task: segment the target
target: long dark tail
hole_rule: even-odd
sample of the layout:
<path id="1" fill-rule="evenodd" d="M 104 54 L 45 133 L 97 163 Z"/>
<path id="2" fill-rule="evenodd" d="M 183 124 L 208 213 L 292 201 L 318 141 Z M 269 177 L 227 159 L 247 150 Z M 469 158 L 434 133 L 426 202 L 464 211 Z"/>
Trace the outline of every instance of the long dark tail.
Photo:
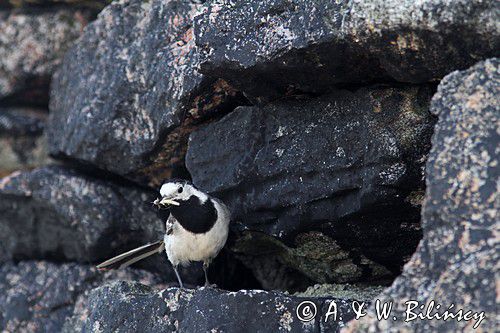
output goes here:
<path id="1" fill-rule="evenodd" d="M 158 241 L 153 243 L 147 244 L 112 258 L 96 266 L 100 270 L 104 270 L 119 269 L 124 268 L 134 263 L 152 255 L 158 253 L 162 252 L 164 249 L 164 241 Z"/>

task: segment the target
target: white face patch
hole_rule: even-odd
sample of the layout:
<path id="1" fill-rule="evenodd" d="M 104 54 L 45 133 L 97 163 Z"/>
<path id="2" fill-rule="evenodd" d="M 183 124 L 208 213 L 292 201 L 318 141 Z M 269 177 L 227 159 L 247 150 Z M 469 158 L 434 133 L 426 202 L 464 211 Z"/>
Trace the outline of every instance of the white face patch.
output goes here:
<path id="1" fill-rule="evenodd" d="M 208 198 L 204 193 L 198 190 L 192 185 L 180 182 L 170 182 L 162 185 L 160 189 L 160 196 L 175 200 L 188 200 L 191 196 L 195 195 L 199 198 L 201 202 L 205 202 Z M 182 187 L 182 191 L 178 190 Z"/>
<path id="2" fill-rule="evenodd" d="M 180 186 L 181 188 L 182 184 L 176 183 L 165 183 L 167 184 L 163 184 L 160 189 L 160 195 L 163 197 L 173 197 L 177 192 Z"/>

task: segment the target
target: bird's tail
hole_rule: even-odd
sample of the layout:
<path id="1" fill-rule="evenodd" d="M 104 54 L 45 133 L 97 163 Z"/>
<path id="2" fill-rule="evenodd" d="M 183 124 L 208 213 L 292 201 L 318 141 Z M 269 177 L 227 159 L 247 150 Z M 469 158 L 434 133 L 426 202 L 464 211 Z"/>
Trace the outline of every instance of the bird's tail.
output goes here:
<path id="1" fill-rule="evenodd" d="M 119 269 L 124 268 L 134 263 L 152 255 L 158 253 L 162 252 L 164 249 L 164 241 L 158 241 L 153 243 L 147 244 L 114 257 L 96 266 L 100 270 L 104 270 Z"/>

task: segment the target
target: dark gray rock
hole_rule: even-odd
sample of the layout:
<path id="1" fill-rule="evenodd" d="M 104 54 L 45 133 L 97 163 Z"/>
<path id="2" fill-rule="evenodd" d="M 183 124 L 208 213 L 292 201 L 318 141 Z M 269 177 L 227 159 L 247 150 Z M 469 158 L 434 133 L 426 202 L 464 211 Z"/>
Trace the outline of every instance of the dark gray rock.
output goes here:
<path id="1" fill-rule="evenodd" d="M 64 332 L 114 331 L 126 328 L 130 331 L 155 332 L 301 332 L 318 332 L 322 331 L 337 332 L 353 315 L 350 300 L 328 298 L 300 298 L 279 293 L 256 290 L 246 290 L 231 292 L 209 288 L 192 290 L 172 288 L 157 292 L 146 286 L 136 283 L 116 282 L 94 290 L 88 298 L 86 306 L 76 311 L 73 317 L 64 327 Z M 299 303 L 311 299 L 315 303 L 317 314 L 315 319 L 307 323 L 300 322 L 296 314 L 296 308 Z M 328 322 L 323 322 L 331 301 L 337 304 L 338 318 L 334 321 L 330 315 Z"/>
<path id="2" fill-rule="evenodd" d="M 87 176 L 65 168 L 53 166 L 22 173 L 15 173 L 0 181 L 0 261 L 26 259 L 55 259 L 97 263 L 138 246 L 162 239 L 164 232 L 164 224 L 157 216 L 151 204 L 157 193 L 139 189 L 125 184 L 121 185 Z M 144 262 L 141 267 L 164 274 L 165 281 L 176 281 L 165 254 L 159 254 Z M 188 283 L 198 283 L 201 277 L 201 270 L 185 269 L 182 275 Z"/>
<path id="3" fill-rule="evenodd" d="M 387 276 L 387 269 L 398 273 L 402 264 L 413 252 L 420 238 L 419 222 L 420 208 L 418 197 L 423 189 L 423 166 L 429 149 L 434 120 L 428 110 L 432 89 L 428 87 L 410 87 L 402 88 L 372 87 L 351 92 L 344 90 L 320 98 L 284 100 L 261 107 L 241 107 L 223 118 L 193 133 L 190 138 L 186 163 L 195 185 L 221 198 L 231 208 L 235 222 L 234 229 L 252 231 L 239 239 L 243 242 L 235 247 L 238 252 L 259 256 L 268 261 L 277 252 L 280 261 L 297 268 L 313 280 L 322 283 L 361 280 L 369 276 Z M 275 243 L 268 235 L 285 241 L 291 248 Z M 373 260 L 387 268 L 375 265 Z M 262 273 L 268 278 L 271 273 Z"/>
<path id="4" fill-rule="evenodd" d="M 349 332 L 381 331 L 398 332 L 404 331 L 433 332 L 447 332 L 470 331 L 478 320 L 416 320 L 404 324 L 405 301 L 415 300 L 423 304 L 434 300 L 441 305 L 440 314 L 454 303 L 451 312 L 456 313 L 460 308 L 464 311 L 484 312 L 485 317 L 477 330 L 487 332 L 498 330 L 498 263 L 500 259 L 498 248 L 498 218 L 499 202 L 498 198 L 499 160 L 499 123 L 500 107 L 498 103 L 498 92 L 500 88 L 500 59 L 489 59 L 461 72 L 454 72 L 443 79 L 432 101 L 431 111 L 439 117 L 432 141 L 433 145 L 427 165 L 427 190 L 422 214 L 424 237 L 417 251 L 405 268 L 404 272 L 381 297 L 383 301 L 395 301 L 393 313 L 400 320 L 376 321 L 374 310 L 360 321 L 351 322 Z"/>
<path id="5" fill-rule="evenodd" d="M 143 271 L 136 271 L 128 269 L 124 271 L 103 273 L 97 272 L 95 268 L 86 265 L 68 264 L 62 264 L 58 265 L 47 262 L 26 261 L 17 264 L 7 263 L 0 266 L 0 329 L 4 332 L 60 332 L 65 321 L 72 315 L 75 307 L 84 304 L 89 291 L 106 282 L 117 280 L 139 281 L 145 284 L 160 287 L 158 278 L 151 274 Z"/>
<path id="6" fill-rule="evenodd" d="M 128 0 L 113 3 L 106 7 L 86 30 L 81 39 L 67 54 L 61 68 L 54 77 L 50 105 L 51 115 L 48 130 L 50 152 L 59 157 L 65 157 L 94 164 L 98 167 L 150 185 L 157 185 L 178 169 L 184 170 L 183 162 L 188 135 L 195 128 L 197 123 L 206 121 L 225 108 L 231 109 L 231 101 L 237 93 L 223 81 L 206 78 L 197 72 L 198 57 L 193 38 L 192 19 L 202 5 L 188 1 L 154 1 Z"/>
<path id="7" fill-rule="evenodd" d="M 280 0 L 252 1 L 238 0 L 219 0 L 210 2 L 202 14 L 196 18 L 195 33 L 201 56 L 201 72 L 224 79 L 254 98 L 258 103 L 293 92 L 323 93 L 337 84 L 395 80 L 403 82 L 418 83 L 438 80 L 451 71 L 468 67 L 478 60 L 497 55 L 500 45 L 500 6 L 498 1 L 443 0 L 418 2 L 411 0 L 376 0 L 336 1 Z"/>
<path id="8" fill-rule="evenodd" d="M 44 165 L 49 163 L 47 144 L 43 132 L 47 115 L 43 110 L 28 108 L 0 108 L 0 178 L 16 170 L 23 169 L 28 169 Z"/>
<path id="9" fill-rule="evenodd" d="M 67 5 L 77 7 L 84 7 L 94 9 L 100 9 L 111 2 L 111 0 L 0 0 L 0 8 L 16 8 L 20 7 L 25 8 L 33 8 L 53 6 L 60 5 Z"/>
<path id="10" fill-rule="evenodd" d="M 70 9 L 56 8 L 51 10 L 29 11 L 20 10 L 4 11 L 0 10 L 0 100 L 5 99 L 22 103 L 47 104 L 50 78 L 60 62 L 63 55 L 73 42 L 81 34 L 83 29 L 92 16 L 92 11 L 84 9 Z"/>

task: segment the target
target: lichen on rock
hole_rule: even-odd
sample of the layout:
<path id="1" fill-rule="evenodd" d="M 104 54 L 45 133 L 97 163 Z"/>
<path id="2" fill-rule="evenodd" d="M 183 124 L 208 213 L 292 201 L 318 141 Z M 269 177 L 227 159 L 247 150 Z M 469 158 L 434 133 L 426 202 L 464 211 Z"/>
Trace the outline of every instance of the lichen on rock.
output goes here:
<path id="1" fill-rule="evenodd" d="M 211 1 L 195 21 L 196 42 L 201 52 L 201 72 L 223 78 L 243 91 L 256 103 L 265 103 L 287 94 L 302 93 L 323 94 L 345 83 L 364 84 L 375 81 L 380 82 L 394 81 L 410 83 L 425 83 L 439 80 L 450 71 L 468 67 L 478 60 L 495 56 L 500 46 L 499 6 L 496 1 L 443 0 L 435 1 L 361 0 L 351 1 L 267 0 L 263 1 L 227 0 Z"/>
<path id="2" fill-rule="evenodd" d="M 94 288 L 105 282 L 116 280 L 129 281 L 137 281 L 159 288 L 163 286 L 160 279 L 152 274 L 142 271 L 134 271 L 129 269 L 119 272 L 98 273 L 95 268 L 88 265 L 79 265 L 74 263 L 56 264 L 44 261 L 23 261 L 16 264 L 12 263 L 3 263 L 0 268 L 0 326 L 3 330 L 11 332 L 55 332 L 61 330 L 66 320 L 73 312 L 76 305 L 77 310 L 84 303 L 90 291 Z"/>
<path id="3" fill-rule="evenodd" d="M 500 2 L 491 0 L 308 0 L 186 0 L 0 0 L 0 299 L 0 332 L 47 332 L 170 331 L 191 332 L 333 332 L 468 331 L 480 324 L 478 330 L 495 332 L 498 300 L 498 186 L 500 61 L 496 58 L 500 45 Z M 156 211 L 152 206 L 161 184 L 171 177 L 189 179 L 197 188 L 225 202 L 232 212 L 228 242 L 211 263 L 207 278 L 220 287 L 197 287 L 204 278 L 201 263 L 179 268 L 186 289 L 174 288 L 178 281 L 163 252 L 122 271 L 99 272 L 91 266 L 141 245 L 162 239 L 168 210 Z M 425 307 L 435 300 L 441 310 L 472 312 L 475 320 L 407 320 L 405 302 L 415 300 Z M 376 318 L 379 302 L 394 302 L 388 321 Z M 354 320 L 356 305 L 370 306 L 366 316 Z M 317 316 L 309 321 L 299 316 L 315 312 Z"/>
<path id="4" fill-rule="evenodd" d="M 81 34 L 83 29 L 93 16 L 93 11 L 85 9 L 72 9 L 58 8 L 53 10 L 31 11 L 20 10 L 4 11 L 0 10 L 0 100 L 7 99 L 25 103 L 29 101 L 37 106 L 47 104 L 50 78 L 60 63 L 64 54 Z"/>
<path id="5" fill-rule="evenodd" d="M 432 101 L 431 110 L 438 118 L 427 165 L 427 183 L 426 196 L 422 211 L 423 239 L 417 250 L 401 275 L 394 281 L 393 285 L 381 294 L 381 301 L 394 300 L 393 316 L 405 319 L 406 301 L 415 300 L 422 305 L 428 305 L 433 300 L 445 308 L 454 304 L 453 314 L 459 310 L 481 313 L 485 316 L 481 323 L 476 317 L 475 322 L 452 320 L 377 321 L 373 308 L 363 320 L 351 323 L 345 332 L 364 332 L 368 330 L 398 332 L 402 330 L 423 331 L 447 331 L 468 330 L 479 321 L 481 331 L 494 331 L 496 327 L 497 303 L 496 294 L 498 282 L 496 268 L 500 259 L 497 247 L 498 212 L 499 206 L 497 182 L 498 178 L 498 135 L 499 116 L 498 93 L 500 86 L 500 59 L 494 58 L 481 62 L 466 70 L 453 72 L 443 79 Z"/>
<path id="6" fill-rule="evenodd" d="M 295 311 L 297 305 L 307 299 L 270 291 L 254 290 L 242 290 L 234 293 L 212 288 L 203 288 L 192 290 L 170 288 L 158 291 L 138 283 L 123 282 L 118 281 L 93 290 L 88 297 L 85 307 L 77 310 L 66 324 L 63 331 L 68 332 L 82 332 L 98 330 L 111 331 L 126 327 L 132 331 L 154 332 L 163 331 L 198 332 L 238 332 L 243 329 L 254 332 L 319 332 L 319 326 L 327 326 L 330 331 L 337 331 L 354 315 L 347 300 L 332 298 L 315 298 L 314 302 L 318 312 L 316 318 L 305 324 L 296 318 Z M 328 309 L 328 304 L 333 301 L 337 302 L 339 320 L 326 323 L 321 322 Z"/>

